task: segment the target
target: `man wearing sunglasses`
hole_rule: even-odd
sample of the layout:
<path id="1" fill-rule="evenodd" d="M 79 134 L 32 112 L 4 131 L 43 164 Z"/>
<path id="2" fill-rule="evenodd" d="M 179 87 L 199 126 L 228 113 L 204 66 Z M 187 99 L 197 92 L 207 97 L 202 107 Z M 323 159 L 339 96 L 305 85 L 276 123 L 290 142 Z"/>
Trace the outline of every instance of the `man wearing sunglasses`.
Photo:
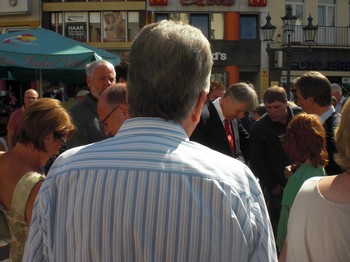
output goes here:
<path id="1" fill-rule="evenodd" d="M 104 128 L 105 135 L 107 136 L 116 134 L 123 123 L 129 116 L 128 111 L 128 107 L 126 101 L 126 83 L 116 83 L 118 84 L 113 84 L 106 89 L 101 95 L 98 102 L 97 109 L 98 114 L 100 121 Z"/>

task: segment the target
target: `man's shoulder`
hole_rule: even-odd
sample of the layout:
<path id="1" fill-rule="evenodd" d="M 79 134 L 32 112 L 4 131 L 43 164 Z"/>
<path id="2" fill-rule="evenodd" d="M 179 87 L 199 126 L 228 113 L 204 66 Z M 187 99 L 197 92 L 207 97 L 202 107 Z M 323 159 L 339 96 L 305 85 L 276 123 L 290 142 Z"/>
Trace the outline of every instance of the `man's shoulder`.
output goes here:
<path id="1" fill-rule="evenodd" d="M 73 117 L 77 117 L 80 118 L 84 115 L 88 115 L 90 111 L 91 112 L 95 112 L 97 109 L 97 103 L 96 103 L 91 99 L 87 98 L 71 107 L 69 111 L 69 112 Z M 94 113 L 93 113 L 94 115 L 96 114 Z"/>
<path id="2" fill-rule="evenodd" d="M 338 126 L 340 122 L 341 116 L 338 112 L 334 111 L 325 121 L 325 125 L 330 127 L 337 126 Z"/>
<path id="3" fill-rule="evenodd" d="M 302 108 L 296 105 L 289 105 L 290 110 L 293 114 L 294 115 L 298 114 L 302 112 Z"/>

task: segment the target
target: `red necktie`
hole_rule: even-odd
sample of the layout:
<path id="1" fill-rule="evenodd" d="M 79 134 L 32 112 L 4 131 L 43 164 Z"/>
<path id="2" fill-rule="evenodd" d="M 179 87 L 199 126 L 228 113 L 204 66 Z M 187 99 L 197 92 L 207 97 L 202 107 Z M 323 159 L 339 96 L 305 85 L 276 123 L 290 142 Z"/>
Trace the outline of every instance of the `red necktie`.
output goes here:
<path id="1" fill-rule="evenodd" d="M 225 129 L 226 133 L 230 146 L 232 152 L 232 156 L 235 157 L 235 151 L 234 138 L 232 132 L 230 121 L 231 120 L 225 119 L 224 122 Z"/>

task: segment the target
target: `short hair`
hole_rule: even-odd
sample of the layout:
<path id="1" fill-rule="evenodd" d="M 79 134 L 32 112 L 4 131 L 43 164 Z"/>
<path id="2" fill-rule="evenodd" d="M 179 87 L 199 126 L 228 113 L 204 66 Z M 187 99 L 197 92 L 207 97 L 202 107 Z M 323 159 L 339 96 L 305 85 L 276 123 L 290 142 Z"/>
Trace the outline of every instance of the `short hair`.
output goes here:
<path id="1" fill-rule="evenodd" d="M 202 90 L 209 90 L 210 75 L 213 62 L 210 45 L 207 39 L 198 28 L 173 21 L 163 20 L 163 21 L 147 25 L 142 29 L 136 37 L 131 47 L 129 63 L 128 82 L 128 98 L 129 110 L 131 117 L 159 117 L 170 121 L 181 122 L 186 118 L 197 101 L 199 95 Z"/>
<path id="2" fill-rule="evenodd" d="M 331 86 L 331 92 L 335 92 L 339 94 L 340 95 L 342 95 L 343 94 L 342 89 L 339 84 L 335 83 L 332 83 Z"/>
<path id="3" fill-rule="evenodd" d="M 211 82 L 210 80 L 210 87 L 209 91 L 208 95 L 209 94 L 215 90 L 220 90 L 225 92 L 226 90 L 225 86 L 224 85 L 221 81 L 216 80 L 212 80 Z"/>
<path id="4" fill-rule="evenodd" d="M 261 103 L 252 111 L 258 114 L 260 116 L 264 115 L 267 111 L 264 103 Z"/>
<path id="5" fill-rule="evenodd" d="M 100 67 L 101 66 L 108 66 L 106 67 L 115 69 L 114 68 L 113 64 L 108 61 L 104 60 L 97 60 L 92 62 L 87 65 L 85 70 L 86 72 L 86 76 L 92 76 L 96 68 Z"/>
<path id="6" fill-rule="evenodd" d="M 316 104 L 322 107 L 331 105 L 332 100 L 331 89 L 331 84 L 327 77 L 319 72 L 315 71 L 310 71 L 297 78 L 294 82 L 295 88 L 299 90 L 301 95 L 304 99 L 309 99 L 307 98 L 313 97 Z"/>
<path id="7" fill-rule="evenodd" d="M 114 107 L 121 104 L 125 104 L 127 103 L 126 98 L 126 84 L 124 83 L 117 83 L 110 85 L 108 88 L 103 91 L 103 95 L 105 96 L 105 101 L 109 107 Z"/>
<path id="8" fill-rule="evenodd" d="M 31 104 L 25 111 L 23 115 L 17 140 L 18 142 L 26 145 L 33 144 L 35 150 L 46 152 L 46 149 L 44 145 L 44 141 L 47 135 L 48 135 L 52 132 L 56 135 L 61 138 L 69 139 L 73 134 L 75 127 L 70 116 L 64 108 L 59 100 L 50 98 L 40 98 Z"/>
<path id="9" fill-rule="evenodd" d="M 117 81 L 121 78 L 123 78 L 126 82 L 127 80 L 128 69 L 129 63 L 125 61 L 123 61 L 121 62 L 121 63 L 115 66 L 116 76 L 116 81 Z"/>
<path id="10" fill-rule="evenodd" d="M 341 114 L 341 119 L 335 133 L 335 142 L 337 150 L 337 153 L 335 153 L 334 158 L 335 162 L 341 167 L 345 170 L 348 171 L 350 170 L 350 127 L 349 129 L 350 121 L 350 100 L 347 100 L 342 109 Z"/>
<path id="11" fill-rule="evenodd" d="M 324 128 L 318 116 L 313 114 L 300 113 L 294 117 L 288 125 L 285 135 L 283 137 L 283 147 L 285 152 L 293 162 L 298 163 L 303 163 L 308 160 L 310 160 L 311 164 L 316 167 L 319 165 L 325 166 L 328 162 L 328 155 L 326 147 L 326 136 Z"/>
<path id="12" fill-rule="evenodd" d="M 265 92 L 263 97 L 264 101 L 265 104 L 269 103 L 270 104 L 276 101 L 283 102 L 281 103 L 285 103 L 288 101 L 287 96 L 287 94 L 284 88 L 279 86 L 274 86 L 267 88 L 267 90 Z"/>
<path id="13" fill-rule="evenodd" d="M 235 102 L 244 103 L 248 106 L 248 111 L 250 111 L 254 109 L 258 104 L 258 97 L 253 85 L 249 83 L 244 82 L 240 82 L 238 83 L 232 84 L 226 91 L 224 95 L 222 96 L 225 97 L 230 96 Z"/>

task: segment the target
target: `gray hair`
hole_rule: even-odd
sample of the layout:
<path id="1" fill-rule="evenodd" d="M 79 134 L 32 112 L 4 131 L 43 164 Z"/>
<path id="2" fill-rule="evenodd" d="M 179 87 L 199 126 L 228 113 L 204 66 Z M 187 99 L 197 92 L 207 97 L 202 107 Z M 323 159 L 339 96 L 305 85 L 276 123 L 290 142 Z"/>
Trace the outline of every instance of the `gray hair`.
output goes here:
<path id="1" fill-rule="evenodd" d="M 111 85 L 107 88 L 107 89 L 103 91 L 103 96 L 105 96 L 105 101 L 110 108 L 112 108 L 121 104 L 126 104 L 126 84 L 124 83 L 116 83 Z"/>
<path id="2" fill-rule="evenodd" d="M 227 89 L 223 97 L 225 97 L 230 96 L 233 100 L 235 102 L 243 103 L 247 105 L 248 107 L 248 111 L 252 111 L 253 110 L 257 107 L 258 103 L 258 97 L 253 85 L 249 83 L 244 82 L 240 82 L 232 85 Z"/>
<path id="3" fill-rule="evenodd" d="M 342 93 L 342 89 L 339 84 L 335 83 L 332 83 L 331 86 L 331 91 L 334 92 L 339 93 L 337 94 L 342 95 L 343 91 Z"/>
<path id="4" fill-rule="evenodd" d="M 128 81 L 128 94 L 129 112 L 132 117 L 158 117 L 178 122 L 183 121 L 187 116 L 197 101 L 199 95 L 202 90 L 209 90 L 211 68 L 213 63 L 210 46 L 208 41 L 199 29 L 192 26 L 165 20 L 145 26 L 140 32 L 134 41 L 131 48 L 130 57 Z"/>
<path id="5" fill-rule="evenodd" d="M 92 76 L 96 68 L 97 68 L 103 65 L 108 67 L 109 68 L 114 68 L 113 64 L 108 61 L 104 60 L 97 60 L 92 62 L 87 65 L 86 66 L 86 76 Z"/>

